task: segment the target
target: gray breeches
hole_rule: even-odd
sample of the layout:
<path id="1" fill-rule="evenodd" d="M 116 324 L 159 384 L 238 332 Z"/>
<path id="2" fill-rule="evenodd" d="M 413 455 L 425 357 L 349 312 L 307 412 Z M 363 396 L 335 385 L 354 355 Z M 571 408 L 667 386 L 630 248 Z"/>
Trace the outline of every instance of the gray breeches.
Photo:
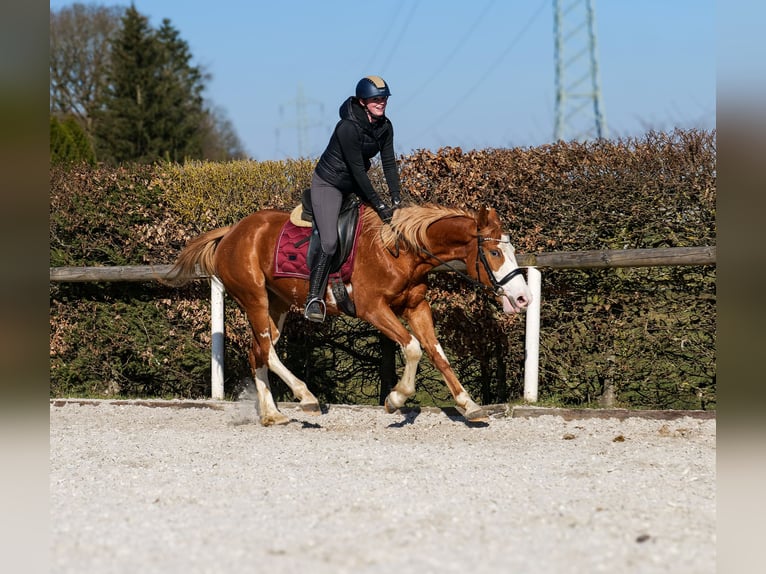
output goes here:
<path id="1" fill-rule="evenodd" d="M 337 189 L 322 179 L 314 173 L 311 182 L 311 201 L 314 219 L 320 238 L 323 251 L 329 255 L 334 254 L 337 248 L 338 237 L 337 230 L 338 218 L 343 199 L 342 193 Z"/>

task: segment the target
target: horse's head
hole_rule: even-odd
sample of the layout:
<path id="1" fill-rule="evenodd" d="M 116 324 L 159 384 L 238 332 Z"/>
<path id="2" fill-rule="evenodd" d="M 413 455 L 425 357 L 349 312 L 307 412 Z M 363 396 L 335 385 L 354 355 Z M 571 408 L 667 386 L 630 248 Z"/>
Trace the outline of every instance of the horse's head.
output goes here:
<path id="1" fill-rule="evenodd" d="M 476 217 L 478 232 L 478 251 L 476 263 L 476 272 L 479 279 L 485 284 L 493 288 L 499 301 L 502 305 L 504 312 L 509 314 L 523 311 L 530 303 L 532 299 L 531 292 L 518 265 L 515 256 L 515 250 L 508 235 L 503 233 L 500 220 L 494 208 L 481 208 L 478 212 Z"/>

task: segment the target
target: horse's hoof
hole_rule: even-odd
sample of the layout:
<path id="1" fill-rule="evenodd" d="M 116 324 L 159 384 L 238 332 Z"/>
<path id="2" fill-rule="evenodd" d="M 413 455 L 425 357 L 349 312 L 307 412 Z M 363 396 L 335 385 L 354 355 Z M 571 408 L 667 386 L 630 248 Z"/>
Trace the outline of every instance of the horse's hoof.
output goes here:
<path id="1" fill-rule="evenodd" d="M 270 426 L 279 425 L 283 425 L 289 423 L 290 419 L 286 416 L 281 413 L 277 413 L 277 414 L 265 416 L 261 418 L 261 424 L 266 427 Z"/>
<path id="2" fill-rule="evenodd" d="M 300 403 L 300 407 L 303 412 L 308 414 L 317 415 L 321 414 L 321 408 L 318 402 L 308 402 L 306 403 Z"/>
<path id="3" fill-rule="evenodd" d="M 475 423 L 484 423 L 489 422 L 489 417 L 485 410 L 479 407 L 479 408 L 470 411 L 465 413 L 464 416 L 468 422 Z"/>
<path id="4" fill-rule="evenodd" d="M 395 413 L 399 408 L 394 406 L 390 401 L 389 398 L 390 397 L 386 397 L 384 402 L 384 406 L 386 413 L 391 414 Z"/>

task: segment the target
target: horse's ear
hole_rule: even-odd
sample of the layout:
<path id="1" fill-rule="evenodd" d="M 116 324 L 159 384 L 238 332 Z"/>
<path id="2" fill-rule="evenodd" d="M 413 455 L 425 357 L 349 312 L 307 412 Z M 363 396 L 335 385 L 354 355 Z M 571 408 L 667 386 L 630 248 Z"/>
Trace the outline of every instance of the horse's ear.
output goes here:
<path id="1" fill-rule="evenodd" d="M 477 213 L 477 225 L 480 230 L 487 227 L 500 227 L 500 221 L 495 208 L 482 206 Z"/>

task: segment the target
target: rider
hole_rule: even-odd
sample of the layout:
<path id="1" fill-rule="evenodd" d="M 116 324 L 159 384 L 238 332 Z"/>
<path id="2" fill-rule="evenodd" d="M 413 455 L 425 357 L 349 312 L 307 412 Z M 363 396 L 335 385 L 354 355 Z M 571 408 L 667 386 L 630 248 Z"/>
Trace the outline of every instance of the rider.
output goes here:
<path id="1" fill-rule="evenodd" d="M 309 321 L 323 322 L 325 315 L 324 295 L 327 287 L 331 259 L 337 248 L 338 236 L 337 225 L 340 208 L 344 197 L 353 193 L 372 206 L 384 222 L 390 223 L 394 211 L 383 201 L 375 190 L 367 174 L 371 164 L 371 159 L 379 153 L 393 208 L 397 208 L 401 204 L 399 173 L 395 160 L 393 141 L 393 125 L 385 114 L 387 101 L 390 94 L 389 87 L 383 79 L 377 76 L 368 76 L 361 79 L 356 86 L 355 95 L 344 101 L 339 110 L 340 118 L 326 148 L 315 167 L 311 183 L 311 203 L 315 224 L 320 237 L 321 250 L 314 259 L 310 273 L 310 284 L 304 314 Z"/>

